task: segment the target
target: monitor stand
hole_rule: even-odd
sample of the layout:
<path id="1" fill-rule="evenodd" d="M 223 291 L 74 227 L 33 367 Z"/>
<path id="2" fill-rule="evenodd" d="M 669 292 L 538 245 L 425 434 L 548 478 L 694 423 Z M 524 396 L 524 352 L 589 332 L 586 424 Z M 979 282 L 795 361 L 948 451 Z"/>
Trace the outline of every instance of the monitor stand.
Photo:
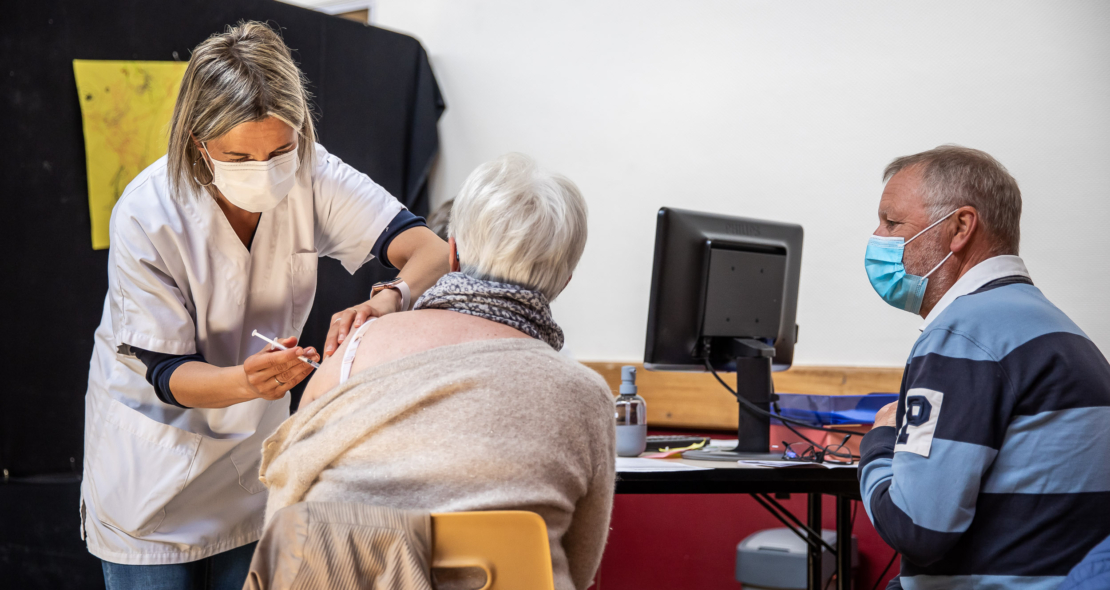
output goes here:
<path id="1" fill-rule="evenodd" d="M 753 339 L 733 339 L 728 347 L 727 354 L 735 359 L 737 385 L 736 390 L 739 395 L 756 406 L 769 412 L 773 395 L 772 374 L 772 359 L 775 353 L 774 347 Z M 755 413 L 739 402 L 738 446 L 729 450 L 699 450 L 687 451 L 682 454 L 684 459 L 719 461 L 758 460 L 782 460 L 782 453 L 770 453 L 770 417 Z"/>

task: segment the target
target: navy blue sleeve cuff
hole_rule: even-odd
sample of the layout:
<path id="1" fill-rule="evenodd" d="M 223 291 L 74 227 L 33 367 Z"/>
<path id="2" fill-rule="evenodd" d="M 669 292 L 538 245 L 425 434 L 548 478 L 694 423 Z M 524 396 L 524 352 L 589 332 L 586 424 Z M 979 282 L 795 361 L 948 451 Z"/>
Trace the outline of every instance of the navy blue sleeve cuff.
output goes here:
<path id="1" fill-rule="evenodd" d="M 896 428 L 888 426 L 880 426 L 872 429 L 865 435 L 860 445 L 860 453 L 859 472 L 862 476 L 864 466 L 877 458 L 893 458 L 897 434 Z"/>
<path id="2" fill-rule="evenodd" d="M 167 404 L 182 408 L 189 408 L 178 402 L 173 396 L 169 386 L 171 374 L 181 365 L 187 362 L 206 362 L 202 355 L 198 354 L 184 355 L 175 355 L 153 352 L 137 348 L 131 347 L 132 351 L 147 368 L 146 379 L 154 388 L 157 398 Z"/>
<path id="3" fill-rule="evenodd" d="M 389 261 L 387 255 L 389 247 L 394 238 L 403 232 L 414 227 L 422 226 L 427 227 L 425 219 L 415 215 L 406 209 L 402 209 L 391 221 L 386 227 L 378 238 L 372 249 L 371 254 L 385 266 L 389 268 L 395 268 Z"/>

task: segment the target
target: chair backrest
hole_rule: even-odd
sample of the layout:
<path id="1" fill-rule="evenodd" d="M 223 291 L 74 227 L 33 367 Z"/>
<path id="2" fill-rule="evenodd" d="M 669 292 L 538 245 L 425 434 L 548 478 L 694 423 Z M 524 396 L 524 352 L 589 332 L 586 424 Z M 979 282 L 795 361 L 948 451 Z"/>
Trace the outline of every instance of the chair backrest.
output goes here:
<path id="1" fill-rule="evenodd" d="M 550 550 L 545 522 L 538 514 L 526 511 L 480 511 L 470 512 L 432 514 L 433 544 L 432 573 L 473 568 L 481 569 L 485 575 L 485 585 L 479 586 L 480 590 L 513 590 L 517 589 L 554 590 L 554 585 Z"/>

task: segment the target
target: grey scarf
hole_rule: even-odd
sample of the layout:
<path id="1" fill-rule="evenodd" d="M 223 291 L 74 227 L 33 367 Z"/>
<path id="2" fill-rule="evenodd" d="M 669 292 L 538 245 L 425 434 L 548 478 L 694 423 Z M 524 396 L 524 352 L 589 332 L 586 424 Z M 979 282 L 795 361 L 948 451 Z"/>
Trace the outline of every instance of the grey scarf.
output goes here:
<path id="1" fill-rule="evenodd" d="M 556 350 L 560 350 L 564 342 L 563 332 L 552 318 L 549 302 L 544 294 L 511 284 L 477 279 L 455 271 L 444 276 L 418 299 L 412 309 L 441 309 L 450 310 L 482 318 L 512 327 L 546 343 Z"/>

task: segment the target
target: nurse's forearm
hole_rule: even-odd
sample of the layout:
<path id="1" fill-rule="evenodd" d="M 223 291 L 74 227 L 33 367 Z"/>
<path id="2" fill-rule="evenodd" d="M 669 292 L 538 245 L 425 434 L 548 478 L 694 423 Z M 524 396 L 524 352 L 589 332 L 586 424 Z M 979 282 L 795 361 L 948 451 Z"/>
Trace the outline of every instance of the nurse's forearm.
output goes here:
<path id="1" fill-rule="evenodd" d="M 407 230 L 400 234 L 390 243 L 388 257 L 391 263 L 400 270 L 399 275 L 409 287 L 413 302 L 450 270 L 448 260 L 449 252 L 447 244 L 426 227 L 420 226 Z"/>
<path id="2" fill-rule="evenodd" d="M 226 367 L 217 367 L 208 363 L 196 362 L 189 362 L 181 365 L 174 371 L 170 379 L 170 389 L 175 400 L 182 405 L 191 408 L 223 408 L 259 397 L 251 388 L 242 366 Z"/>
<path id="3" fill-rule="evenodd" d="M 298 345 L 295 336 L 276 341 L 286 349 L 268 347 L 248 357 L 243 365 L 223 368 L 202 362 L 187 362 L 177 367 L 170 377 L 169 388 L 174 399 L 181 405 L 192 408 L 222 408 L 254 399 L 276 400 L 285 396 L 289 391 L 308 376 L 314 368 L 299 357 L 304 357 L 318 362 L 320 358 L 313 347 L 303 348 Z"/>

